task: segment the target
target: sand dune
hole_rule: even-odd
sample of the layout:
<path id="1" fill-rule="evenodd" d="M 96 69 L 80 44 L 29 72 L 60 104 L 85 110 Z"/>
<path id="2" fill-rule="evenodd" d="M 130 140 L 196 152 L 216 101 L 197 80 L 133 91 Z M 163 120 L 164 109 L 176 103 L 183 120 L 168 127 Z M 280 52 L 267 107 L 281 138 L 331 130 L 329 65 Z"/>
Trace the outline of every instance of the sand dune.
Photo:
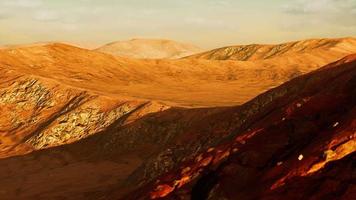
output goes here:
<path id="1" fill-rule="evenodd" d="M 202 49 L 190 44 L 186 44 L 173 41 L 169 40 L 151 39 L 134 39 L 127 41 L 120 41 L 107 44 L 95 50 L 113 55 L 132 58 L 149 58 L 154 59 L 171 58 L 171 59 L 175 58 L 179 58 L 191 55 L 202 51 Z"/>

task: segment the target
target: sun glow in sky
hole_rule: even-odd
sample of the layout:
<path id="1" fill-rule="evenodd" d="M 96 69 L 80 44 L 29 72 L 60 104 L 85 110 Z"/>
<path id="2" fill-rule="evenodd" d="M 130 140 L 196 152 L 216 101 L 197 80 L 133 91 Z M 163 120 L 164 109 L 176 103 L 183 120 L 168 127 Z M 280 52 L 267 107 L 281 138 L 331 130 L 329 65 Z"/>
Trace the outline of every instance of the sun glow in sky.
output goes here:
<path id="1" fill-rule="evenodd" d="M 161 38 L 193 43 L 202 47 L 209 48 L 235 44 L 260 43 L 271 43 L 310 38 L 356 36 L 356 0 L 266 0 L 262 1 L 252 0 L 74 0 L 0 0 L 0 45 L 29 43 L 45 41 L 61 41 L 94 45 L 98 45 L 109 42 L 134 38 Z"/>

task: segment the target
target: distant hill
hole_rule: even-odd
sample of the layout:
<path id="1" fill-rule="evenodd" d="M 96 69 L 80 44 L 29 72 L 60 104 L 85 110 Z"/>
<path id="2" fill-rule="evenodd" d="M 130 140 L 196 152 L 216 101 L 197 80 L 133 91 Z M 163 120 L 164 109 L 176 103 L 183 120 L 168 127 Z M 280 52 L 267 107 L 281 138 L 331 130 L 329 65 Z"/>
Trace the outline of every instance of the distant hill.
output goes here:
<path id="1" fill-rule="evenodd" d="M 127 41 L 120 41 L 107 44 L 95 50 L 102 52 L 118 56 L 133 58 L 149 58 L 153 59 L 170 58 L 179 58 L 187 56 L 198 53 L 202 51 L 200 48 L 190 44 L 187 44 L 169 40 L 151 39 L 134 39 Z"/>
<path id="2" fill-rule="evenodd" d="M 351 37 L 347 38 L 327 39 L 313 39 L 291 42 L 274 45 L 255 44 L 231 46 L 220 48 L 205 52 L 190 56 L 188 58 L 202 59 L 217 60 L 236 60 L 245 61 L 260 60 L 269 59 L 286 55 L 291 56 L 295 56 L 303 54 L 329 54 L 332 52 L 355 53 L 356 51 L 356 38 Z"/>

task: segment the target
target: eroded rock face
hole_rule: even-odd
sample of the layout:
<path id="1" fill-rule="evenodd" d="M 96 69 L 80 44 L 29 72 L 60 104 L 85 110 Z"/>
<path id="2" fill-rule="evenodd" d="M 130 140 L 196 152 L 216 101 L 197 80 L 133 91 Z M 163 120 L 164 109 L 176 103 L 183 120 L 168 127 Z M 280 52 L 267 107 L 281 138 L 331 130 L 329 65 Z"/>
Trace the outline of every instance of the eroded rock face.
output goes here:
<path id="1" fill-rule="evenodd" d="M 53 106 L 54 102 L 50 99 L 49 90 L 46 88 L 40 83 L 35 79 L 28 79 L 28 80 L 12 83 L 14 84 L 10 86 L 10 88 L 6 90 L 1 94 L 1 98 L 0 102 L 4 104 L 17 103 L 17 105 L 24 109 L 24 106 L 30 106 L 27 104 L 24 102 L 28 102 L 33 105 L 41 108 L 46 107 Z"/>
<path id="2" fill-rule="evenodd" d="M 164 110 L 167 106 L 146 106 L 147 102 L 141 101 L 127 101 L 98 95 L 85 91 L 61 85 L 58 83 L 42 79 L 37 77 L 27 78 L 23 78 L 16 73 L 13 73 L 14 80 L 0 84 L 0 103 L 1 109 L 0 122 L 0 133 L 1 157 L 7 157 L 13 155 L 27 153 L 35 150 L 62 145 L 74 142 L 104 130 L 122 117 L 130 115 L 130 120 L 132 121 L 149 113 Z M 133 113 L 143 105 L 150 108 L 139 114 Z M 123 125 L 125 122 L 126 118 L 121 121 Z"/>
<path id="3" fill-rule="evenodd" d="M 51 84 L 47 85 L 35 78 L 16 78 L 8 82 L 1 84 L 0 91 L 1 116 L 0 114 L 1 128 L 0 130 L 2 135 L 1 153 L 4 153 L 20 145 L 25 141 L 27 137 L 31 137 L 40 127 L 45 125 L 53 117 L 55 117 L 56 113 L 61 113 L 65 109 L 69 109 L 70 105 L 66 106 L 66 102 L 76 97 L 75 91 L 69 90 L 59 90 L 55 85 Z"/>
<path id="4" fill-rule="evenodd" d="M 133 105 L 127 105 L 125 104 L 113 109 L 106 112 L 101 110 L 101 108 L 94 105 L 88 105 L 89 101 L 88 103 L 76 109 L 69 113 L 63 115 L 59 117 L 51 124 L 49 128 L 40 133 L 35 136 L 31 137 L 27 142 L 34 146 L 35 148 L 40 149 L 44 147 L 52 146 L 56 146 L 67 143 L 70 141 L 76 141 L 103 130 L 121 117 L 130 112 L 137 107 Z"/>
<path id="5" fill-rule="evenodd" d="M 3 111 L 7 110 L 11 111 L 10 116 L 6 116 L 10 119 L 7 119 L 12 123 L 1 123 L 2 127 L 8 126 L 12 129 L 17 129 L 26 124 L 31 123 L 36 123 L 37 119 L 40 110 L 53 107 L 56 103 L 54 99 L 50 97 L 50 91 L 35 79 L 29 79 L 19 82 L 15 82 L 7 88 L 2 88 L 0 96 L 0 103 Z M 25 116 L 20 116 L 22 112 Z"/>

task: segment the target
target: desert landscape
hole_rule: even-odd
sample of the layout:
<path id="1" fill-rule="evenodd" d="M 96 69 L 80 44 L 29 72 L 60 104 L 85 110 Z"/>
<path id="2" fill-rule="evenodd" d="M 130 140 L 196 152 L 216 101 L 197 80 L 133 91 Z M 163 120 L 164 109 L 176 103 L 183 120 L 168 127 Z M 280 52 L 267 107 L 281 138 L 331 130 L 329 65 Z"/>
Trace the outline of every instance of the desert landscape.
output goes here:
<path id="1" fill-rule="evenodd" d="M 249 199 L 261 194 L 265 198 L 277 199 L 294 193 L 299 183 L 304 185 L 298 191 L 302 196 L 307 194 L 306 185 L 311 184 L 328 188 L 328 181 L 322 178 L 331 170 L 347 170 L 355 150 L 355 95 L 356 51 L 356 38 L 342 38 L 338 39 L 316 39 L 276 45 L 255 45 L 228 47 L 177 59 L 154 59 L 121 57 L 59 43 L 29 45 L 5 48 L 0 51 L 1 89 L 0 101 L 1 109 L 1 172 L 2 197 L 9 199 L 145 199 L 169 198 L 188 199 L 190 195 L 199 195 L 192 199 L 221 198 L 221 192 L 226 192 L 229 199 Z M 333 184 L 344 190 L 339 196 L 352 195 L 352 185 L 336 185 L 352 180 L 337 173 Z M 245 184 L 238 184 L 241 175 L 246 182 L 257 186 L 250 192 L 244 189 Z M 324 189 L 319 195 L 328 195 L 331 191 Z M 237 187 L 229 189 L 232 180 Z M 298 161 L 298 154 L 302 155 L 304 160 Z M 255 183 L 262 178 L 263 182 Z M 256 49 L 264 49 L 256 53 Z"/>
<path id="2" fill-rule="evenodd" d="M 106 16 L 119 16 L 117 10 L 124 12 L 142 8 L 143 21 L 136 19 L 139 15 L 123 15 L 130 23 L 121 22 L 122 29 L 118 33 L 130 33 L 138 28 L 132 24 L 139 24 L 143 35 L 148 30 L 158 30 L 168 36 L 179 36 L 184 28 L 184 35 L 197 39 L 200 44 L 229 39 L 222 34 L 235 31 L 234 27 L 213 21 L 193 4 L 175 5 L 153 2 L 151 6 L 158 10 L 149 10 L 150 5 L 139 1 L 133 3 L 81 1 L 72 7 L 61 3 L 53 4 L 38 0 L 4 0 L 0 5 L 0 28 L 8 21 L 34 14 L 29 22 L 33 27 L 21 24 L 29 30 L 28 36 L 0 33 L 0 50 L 0 200 L 148 200 L 152 199 L 191 200 L 350 200 L 356 198 L 356 31 L 351 21 L 349 28 L 353 34 L 343 37 L 312 37 L 294 40 L 287 36 L 275 42 L 246 42 L 210 47 L 163 37 L 111 37 L 116 23 L 107 24 Z M 316 17 L 310 10 L 323 17 L 325 13 L 336 18 L 351 11 L 333 1 L 326 1 L 321 4 L 309 4 L 299 0 L 309 7 L 285 7 L 283 12 Z M 211 21 L 197 20 L 171 23 L 170 16 L 180 16 L 176 10 L 189 14 L 190 9 L 197 11 Z M 228 5 L 238 5 L 229 1 L 209 1 L 205 8 L 214 8 L 219 13 L 229 15 Z M 94 24 L 107 32 L 105 42 L 99 42 L 98 33 L 80 32 L 86 28 L 85 23 Z M 160 29 L 158 24 L 166 22 L 149 18 L 167 9 L 167 29 Z M 86 45 L 68 40 L 77 37 L 91 37 L 98 45 Z M 76 22 L 76 15 L 89 18 Z M 53 28 L 64 24 L 63 32 Z M 251 33 L 245 35 L 253 40 L 257 37 Z M 11 22 L 10 29 L 16 30 L 16 23 Z M 331 10 L 327 7 L 314 7 L 322 5 L 335 6 Z M 16 9 L 17 16 L 10 15 L 12 9 Z M 69 21 L 58 16 L 72 16 Z M 292 36 L 302 32 L 293 29 Z M 197 36 L 194 31 L 196 26 L 200 27 Z M 45 23 L 45 32 L 38 23 Z M 84 23 L 82 30 L 78 28 L 80 23 Z M 40 8 L 47 12 L 36 13 Z M 68 11 L 62 13 L 59 7 Z M 324 31 L 331 30 L 321 26 Z M 64 35 L 57 38 L 59 32 Z"/>

